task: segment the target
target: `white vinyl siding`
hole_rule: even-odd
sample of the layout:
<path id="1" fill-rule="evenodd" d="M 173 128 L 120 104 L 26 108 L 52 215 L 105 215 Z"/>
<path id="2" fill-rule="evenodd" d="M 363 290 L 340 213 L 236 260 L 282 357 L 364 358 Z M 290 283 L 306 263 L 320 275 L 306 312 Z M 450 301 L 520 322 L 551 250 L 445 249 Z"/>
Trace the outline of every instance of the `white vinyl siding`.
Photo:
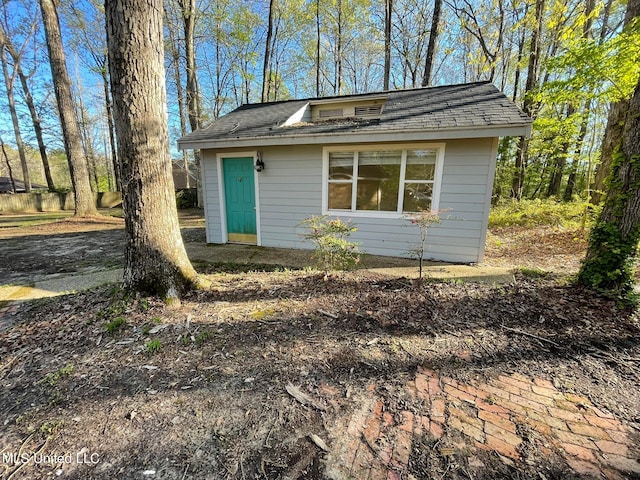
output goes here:
<path id="1" fill-rule="evenodd" d="M 476 139 L 449 140 L 442 145 L 443 153 L 438 210 L 449 210 L 442 214 L 443 222 L 429 228 L 425 259 L 470 263 L 480 261 L 483 254 L 495 157 L 495 144 L 493 138 Z M 299 237 L 303 230 L 299 225 L 305 218 L 323 213 L 323 190 L 327 184 L 327 173 L 323 171 L 323 145 L 293 145 L 292 146 L 254 147 L 262 152 L 266 170 L 259 173 L 259 190 L 261 246 L 310 249 L 313 245 Z M 361 250 L 366 253 L 391 256 L 412 257 L 411 252 L 419 243 L 419 230 L 400 213 L 378 212 L 330 212 L 331 216 L 351 221 L 357 228 L 351 239 L 360 243 Z M 205 212 L 207 220 L 207 242 L 221 243 L 219 196 L 215 165 L 216 151 L 203 151 L 205 190 Z M 334 145 L 337 149 L 348 150 L 349 146 Z M 401 143 L 392 148 L 405 148 Z"/>
<path id="2" fill-rule="evenodd" d="M 203 193 L 203 201 L 204 205 L 206 237 L 208 243 L 222 243 L 223 239 L 221 224 L 221 211 L 219 199 L 220 194 L 218 182 L 218 176 L 215 151 L 205 149 L 202 153 L 202 171 Z"/>

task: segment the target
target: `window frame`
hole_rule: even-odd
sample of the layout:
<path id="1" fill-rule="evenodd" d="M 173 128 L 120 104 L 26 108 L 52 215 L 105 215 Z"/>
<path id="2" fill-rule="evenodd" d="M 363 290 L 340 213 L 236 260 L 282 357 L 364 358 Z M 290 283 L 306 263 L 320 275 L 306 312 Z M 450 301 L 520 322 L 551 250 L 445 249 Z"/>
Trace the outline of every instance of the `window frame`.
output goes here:
<path id="1" fill-rule="evenodd" d="M 322 212 L 326 215 L 377 218 L 401 218 L 406 215 L 415 212 L 403 212 L 405 183 L 428 183 L 428 181 L 411 179 L 407 182 L 406 177 L 407 150 L 432 150 L 436 151 L 436 156 L 431 203 L 431 212 L 438 212 L 445 150 L 445 143 L 383 144 L 348 144 L 327 146 L 323 147 L 322 160 Z M 365 151 L 401 151 L 400 175 L 398 191 L 398 206 L 396 211 L 356 210 L 356 201 L 357 183 L 352 180 L 357 176 L 359 152 Z M 352 196 L 351 209 L 328 209 L 329 191 L 329 155 L 333 152 L 353 152 L 353 176 L 350 182 L 333 182 L 337 183 L 352 184 Z"/>

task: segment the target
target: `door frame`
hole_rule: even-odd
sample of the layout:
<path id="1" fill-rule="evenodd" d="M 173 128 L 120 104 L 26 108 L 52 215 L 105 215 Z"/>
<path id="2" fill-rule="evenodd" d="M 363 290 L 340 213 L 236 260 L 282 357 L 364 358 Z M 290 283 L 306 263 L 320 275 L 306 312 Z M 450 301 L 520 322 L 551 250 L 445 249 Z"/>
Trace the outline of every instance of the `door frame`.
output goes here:
<path id="1" fill-rule="evenodd" d="M 241 151 L 237 152 L 225 152 L 217 153 L 216 156 L 219 198 L 222 243 L 229 243 L 228 237 L 226 204 L 223 165 L 223 160 L 233 158 L 252 158 L 254 167 L 257 160 L 257 151 Z M 254 194 L 256 205 L 256 234 L 257 238 L 256 245 L 261 247 L 261 233 L 259 183 L 259 177 L 258 172 L 253 168 L 254 182 Z"/>

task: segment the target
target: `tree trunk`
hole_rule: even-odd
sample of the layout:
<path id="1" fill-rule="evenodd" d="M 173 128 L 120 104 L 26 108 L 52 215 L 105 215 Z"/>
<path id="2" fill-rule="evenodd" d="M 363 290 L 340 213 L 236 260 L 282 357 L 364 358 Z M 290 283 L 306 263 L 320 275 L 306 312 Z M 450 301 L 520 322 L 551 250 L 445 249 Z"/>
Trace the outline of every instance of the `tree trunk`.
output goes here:
<path id="1" fill-rule="evenodd" d="M 439 27 L 441 12 L 442 0 L 435 0 L 431 27 L 426 55 L 425 66 L 422 83 L 422 87 L 431 85 L 431 81 L 435 54 L 439 32 Z"/>
<path id="2" fill-rule="evenodd" d="M 529 62 L 525 86 L 523 106 L 523 112 L 533 118 L 534 116 L 534 101 L 532 97 L 533 90 L 538 86 L 538 74 L 540 59 L 540 54 L 544 6 L 544 0 L 536 0 L 535 7 L 535 14 L 536 24 L 531 34 Z M 522 137 L 518 143 L 515 170 L 512 180 L 511 197 L 520 200 L 522 197 L 522 193 L 528 159 L 528 149 L 529 141 Z"/>
<path id="3" fill-rule="evenodd" d="M 199 280 L 186 254 L 179 227 L 171 168 L 167 123 L 162 16 L 162 0 L 107 0 L 105 4 L 110 73 L 119 156 L 122 168 L 123 194 L 126 233 L 124 287 L 131 290 L 160 295 L 170 302 L 179 302 L 178 297 Z"/>
<path id="4" fill-rule="evenodd" d="M 75 114 L 71 92 L 71 86 L 65 60 L 57 10 L 54 0 L 39 0 L 44 23 L 48 51 L 54 87 L 62 128 L 66 155 L 68 160 L 75 197 L 75 216 L 96 215 L 97 211 L 90 185 L 87 161 L 82 148 L 80 132 Z"/>
<path id="5" fill-rule="evenodd" d="M 391 36 L 392 22 L 393 4 L 393 0 L 385 0 L 385 27 L 384 62 L 384 67 L 383 90 L 388 92 L 390 83 L 391 57 Z"/>
<path id="6" fill-rule="evenodd" d="M 117 153 L 114 125 L 113 116 L 113 108 L 109 86 L 109 81 L 107 71 L 107 69 L 104 69 L 101 74 L 103 82 L 105 98 L 105 106 L 109 139 L 109 143 L 111 151 L 111 161 L 115 179 L 115 189 L 122 192 L 120 168 Z M 105 66 L 107 63 L 105 60 Z"/>
<path id="7" fill-rule="evenodd" d="M 186 126 L 186 111 L 185 101 L 180 70 L 180 53 L 178 49 L 176 37 L 174 33 L 173 26 L 167 21 L 168 26 L 169 40 L 168 44 L 173 62 L 173 74 L 176 87 L 179 115 L 181 136 L 185 136 L 188 132 Z M 183 161 L 185 172 L 185 184 L 186 188 L 190 188 L 190 170 L 188 162 L 188 154 L 186 150 L 183 150 Z M 165 4 L 165 17 L 168 21 L 168 12 Z"/>
<path id="8" fill-rule="evenodd" d="M 619 149 L 613 155 L 612 171 L 608 181 L 607 196 L 600 216 L 590 235 L 586 257 L 578 277 L 580 283 L 608 295 L 623 299 L 632 291 L 635 277 L 634 261 L 640 238 L 640 79 L 624 116 L 624 126 Z M 630 0 L 628 8 L 637 0 Z"/>
<path id="9" fill-rule="evenodd" d="M 316 97 L 320 97 L 320 73 L 321 51 L 321 34 L 320 11 L 320 0 L 316 0 Z"/>
<path id="10" fill-rule="evenodd" d="M 8 171 L 8 173 L 12 188 L 12 192 L 16 194 L 16 186 L 11 165 L 5 148 L 5 144 L 0 134 L 0 147 L 2 151 L 3 157 L 5 161 Z"/>
<path id="11" fill-rule="evenodd" d="M 261 98 L 261 102 L 267 102 L 270 94 L 270 79 L 271 81 L 270 69 L 271 51 L 273 31 L 274 1 L 275 0 L 270 0 L 269 4 L 268 25 L 265 46 L 263 69 L 263 80 Z"/>
<path id="12" fill-rule="evenodd" d="M 8 104 L 12 121 L 17 147 L 21 163 L 24 184 L 26 193 L 31 192 L 31 184 L 27 162 L 21 135 L 21 133 L 15 102 L 13 88 L 15 77 L 9 74 L 8 65 L 5 52 L 5 46 L 0 43 L 0 58 L 2 65 L 3 74 L 6 86 L 6 91 L 8 99 Z"/>
<path id="13" fill-rule="evenodd" d="M 180 0 L 180 4 L 182 8 L 182 15 L 184 24 L 185 42 L 186 72 L 186 88 L 187 110 L 191 131 L 195 131 L 201 127 L 199 89 L 195 56 L 195 21 L 196 9 L 195 0 Z M 198 206 L 202 207 L 203 201 L 200 174 L 198 173 L 198 183 L 197 187 L 198 197 Z M 200 150 L 194 150 L 194 162 L 196 167 L 196 171 L 200 172 L 201 154 Z"/>
<path id="14" fill-rule="evenodd" d="M 335 95 L 340 95 L 342 88 L 342 75 L 343 49 L 342 26 L 342 0 L 337 0 L 337 28 L 336 51 L 335 77 L 334 92 Z"/>
<path id="15" fill-rule="evenodd" d="M 13 60 L 14 66 L 20 80 L 24 96 L 25 101 L 29 110 L 33 125 L 38 145 L 48 188 L 51 192 L 55 190 L 55 186 L 51 174 L 46 147 L 44 143 L 42 131 L 41 121 L 37 113 L 28 83 L 27 78 L 22 69 L 20 64 L 21 58 L 2 28 L 0 26 L 0 44 L 4 44 Z"/>

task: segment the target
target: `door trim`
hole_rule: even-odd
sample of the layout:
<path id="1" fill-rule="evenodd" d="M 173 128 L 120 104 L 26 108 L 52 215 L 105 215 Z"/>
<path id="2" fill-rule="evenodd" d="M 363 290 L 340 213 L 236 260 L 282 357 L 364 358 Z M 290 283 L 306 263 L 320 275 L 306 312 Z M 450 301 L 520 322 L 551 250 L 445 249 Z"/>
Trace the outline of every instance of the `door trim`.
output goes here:
<path id="1" fill-rule="evenodd" d="M 225 191 L 223 171 L 223 159 L 228 158 L 252 158 L 255 166 L 257 158 L 257 151 L 241 151 L 237 152 L 222 152 L 216 154 L 216 163 L 218 183 L 222 244 L 230 242 L 226 218 L 226 208 Z M 253 173 L 254 177 L 254 193 L 256 205 L 256 235 L 257 239 L 254 245 L 261 246 L 260 198 L 259 193 L 259 175 L 254 169 Z M 252 242 L 244 242 L 240 239 L 235 238 L 231 241 L 243 243 L 254 243 Z"/>

